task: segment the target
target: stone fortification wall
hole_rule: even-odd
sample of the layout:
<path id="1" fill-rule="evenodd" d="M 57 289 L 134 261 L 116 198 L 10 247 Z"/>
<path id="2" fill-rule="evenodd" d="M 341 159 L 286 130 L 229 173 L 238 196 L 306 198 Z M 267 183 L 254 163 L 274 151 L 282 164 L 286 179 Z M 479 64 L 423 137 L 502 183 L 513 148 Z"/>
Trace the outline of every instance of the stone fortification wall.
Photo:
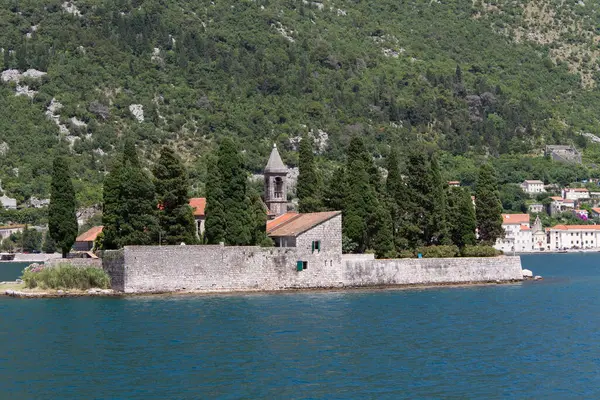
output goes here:
<path id="1" fill-rule="evenodd" d="M 295 248 L 228 247 L 217 245 L 205 246 L 129 246 L 124 249 L 122 261 L 106 252 L 113 259 L 103 267 L 111 276 L 113 289 L 132 293 L 141 292 L 165 292 L 185 290 L 204 291 L 266 290 L 276 290 L 292 288 L 330 287 L 340 280 L 341 273 L 339 256 L 335 260 L 324 253 L 299 257 Z M 297 271 L 298 260 L 308 261 L 307 270 Z"/>
<path id="2" fill-rule="evenodd" d="M 522 270 L 520 257 L 504 257 L 476 258 L 409 259 L 397 259 L 362 261 L 350 260 L 345 262 L 344 279 L 350 286 L 408 285 L 419 284 L 424 285 L 428 284 L 479 283 L 501 281 L 513 281 L 522 280 Z"/>
<path id="3" fill-rule="evenodd" d="M 522 280 L 520 257 L 383 260 L 348 259 L 343 262 L 341 255 L 326 251 L 311 253 L 292 248 L 228 247 L 216 246 L 132 246 L 116 252 L 106 251 L 104 257 L 104 268 L 111 276 L 113 289 L 130 293 L 187 291 L 246 291 L 277 290 L 301 288 L 333 288 L 417 284 L 471 283 Z M 297 271 L 297 261 L 308 261 L 306 270 Z"/>
<path id="4" fill-rule="evenodd" d="M 62 264 L 68 264 L 79 267 L 89 267 L 102 268 L 102 260 L 98 258 L 97 259 L 87 258 L 70 258 L 66 259 L 60 258 L 53 258 L 55 259 L 50 259 L 45 262 L 45 266 L 54 266 Z"/>

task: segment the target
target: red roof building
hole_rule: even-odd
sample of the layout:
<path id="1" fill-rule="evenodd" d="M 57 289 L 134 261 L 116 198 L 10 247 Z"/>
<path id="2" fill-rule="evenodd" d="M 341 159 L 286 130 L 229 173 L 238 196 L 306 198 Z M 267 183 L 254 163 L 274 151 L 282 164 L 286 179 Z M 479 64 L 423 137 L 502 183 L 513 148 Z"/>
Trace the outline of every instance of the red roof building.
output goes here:
<path id="1" fill-rule="evenodd" d="M 92 250 L 94 246 L 94 242 L 99 234 L 103 231 L 103 226 L 96 226 L 91 228 L 77 237 L 73 247 L 74 251 L 88 251 Z"/>

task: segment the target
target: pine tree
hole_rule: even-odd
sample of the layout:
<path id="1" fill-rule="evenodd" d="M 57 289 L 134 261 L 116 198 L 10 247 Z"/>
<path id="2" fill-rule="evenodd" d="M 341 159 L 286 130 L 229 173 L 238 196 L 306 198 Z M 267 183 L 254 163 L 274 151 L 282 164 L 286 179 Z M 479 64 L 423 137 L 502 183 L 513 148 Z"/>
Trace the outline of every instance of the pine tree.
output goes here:
<path id="1" fill-rule="evenodd" d="M 210 157 L 207 161 L 206 201 L 205 215 L 206 214 L 204 237 L 204 242 L 208 244 L 218 244 L 225 241 L 225 220 L 223 191 L 221 185 L 222 180 L 220 171 L 216 157 Z"/>
<path id="2" fill-rule="evenodd" d="M 221 185 L 223 190 L 225 225 L 225 243 L 231 245 L 247 245 L 252 242 L 251 227 L 251 219 L 248 207 L 246 188 L 247 174 L 244 168 L 242 159 L 234 142 L 230 139 L 226 137 L 221 144 L 218 152 L 219 158 L 219 166 L 221 178 Z"/>
<path id="3" fill-rule="evenodd" d="M 447 203 L 448 229 L 450 237 L 453 243 L 460 248 L 475 244 L 475 233 L 476 225 L 475 212 L 470 193 L 466 189 L 453 187 L 448 190 Z"/>
<path id="4" fill-rule="evenodd" d="M 477 226 L 480 241 L 486 244 L 493 245 L 497 238 L 503 237 L 504 233 L 502 226 L 502 207 L 499 196 L 497 180 L 493 167 L 489 164 L 483 164 L 480 168 L 476 186 L 476 208 L 475 206 Z"/>
<path id="5" fill-rule="evenodd" d="M 158 211 L 160 227 L 162 234 L 162 239 L 168 244 L 174 245 L 182 243 L 190 244 L 194 244 L 198 242 L 196 235 L 196 226 L 192 210 L 189 204 L 189 197 L 188 193 L 189 187 L 187 172 L 181 160 L 171 148 L 166 146 L 161 149 L 161 156 L 154 168 L 154 180 L 158 203 L 160 206 Z"/>
<path id="6" fill-rule="evenodd" d="M 296 189 L 299 202 L 299 212 L 305 213 L 321 211 L 322 207 L 321 202 L 321 187 L 319 177 L 316 170 L 313 151 L 313 140 L 309 135 L 305 135 L 300 142 L 299 157 L 299 172 Z"/>
<path id="7" fill-rule="evenodd" d="M 76 212 L 76 207 L 75 194 L 71 178 L 69 165 L 66 159 L 62 156 L 58 156 L 54 159 L 51 189 L 50 202 L 48 212 L 48 219 L 49 233 L 54 241 L 61 250 L 62 257 L 66 258 L 74 243 L 77 235 L 78 227 Z"/>

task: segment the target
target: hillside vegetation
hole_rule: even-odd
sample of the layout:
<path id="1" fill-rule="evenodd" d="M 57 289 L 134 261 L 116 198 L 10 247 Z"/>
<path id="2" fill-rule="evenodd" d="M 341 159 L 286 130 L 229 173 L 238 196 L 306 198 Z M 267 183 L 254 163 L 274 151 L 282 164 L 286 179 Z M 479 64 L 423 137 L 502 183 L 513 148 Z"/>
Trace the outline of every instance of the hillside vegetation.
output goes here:
<path id="1" fill-rule="evenodd" d="M 0 88 L 0 177 L 4 191 L 20 200 L 48 196 L 52 155 L 66 151 L 72 159 L 80 205 L 100 202 L 102 179 L 125 134 L 134 136 L 146 159 L 157 160 L 160 144 L 173 144 L 189 166 L 197 193 L 203 193 L 204 157 L 225 136 L 236 138 L 245 150 L 247 166 L 256 173 L 262 169 L 273 141 L 278 143 L 285 161 L 292 166 L 297 164 L 297 137 L 312 130 L 325 162 L 340 162 L 351 135 L 361 134 L 376 159 L 387 156 L 390 144 L 404 149 L 417 140 L 442 150 L 446 174 L 456 176 L 483 156 L 506 154 L 530 164 L 521 154 L 538 154 L 545 143 L 569 143 L 575 140 L 586 145 L 579 132 L 598 133 L 600 97 L 596 88 L 598 54 L 596 5 L 532 0 L 489 3 L 478 0 L 421 1 L 373 0 L 364 1 L 246 0 L 80 0 L 74 1 L 0 0 L 0 33 L 2 81 Z M 591 146 L 587 160 L 595 163 L 598 151 Z"/>

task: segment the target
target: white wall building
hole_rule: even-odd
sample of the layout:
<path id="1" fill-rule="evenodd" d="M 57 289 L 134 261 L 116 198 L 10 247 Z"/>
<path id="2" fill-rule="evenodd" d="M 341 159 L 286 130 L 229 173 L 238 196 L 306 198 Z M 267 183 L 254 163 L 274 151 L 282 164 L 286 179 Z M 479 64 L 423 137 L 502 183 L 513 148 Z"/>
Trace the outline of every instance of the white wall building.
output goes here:
<path id="1" fill-rule="evenodd" d="M 558 195 L 551 197 L 552 202 L 550 205 L 550 215 L 555 215 L 566 211 L 570 211 L 574 210 L 575 206 L 575 200 L 571 199 L 564 199 Z"/>
<path id="2" fill-rule="evenodd" d="M 17 203 L 16 199 L 4 195 L 0 197 L 0 203 L 4 209 L 16 209 L 17 207 Z"/>
<path id="3" fill-rule="evenodd" d="M 528 214 L 502 214 L 503 222 L 502 226 L 505 232 L 505 237 L 496 241 L 495 248 L 509 254 L 513 252 L 528 252 L 533 250 L 533 238 L 530 223 L 530 218 Z"/>
<path id="4" fill-rule="evenodd" d="M 546 191 L 544 187 L 544 183 L 542 181 L 538 180 L 525 180 L 521 185 L 522 190 L 527 193 L 532 194 L 542 193 Z"/>
<path id="5" fill-rule="evenodd" d="M 600 225 L 558 225 L 547 229 L 550 242 L 550 250 L 558 250 L 575 248 L 580 249 L 590 249 L 600 247 Z"/>
<path id="6" fill-rule="evenodd" d="M 588 199 L 590 198 L 590 194 L 588 189 L 584 188 L 565 188 L 563 191 L 563 198 L 565 199 L 572 200 L 576 201 L 584 199 Z"/>
<path id="7" fill-rule="evenodd" d="M 534 214 L 536 213 L 540 213 L 544 211 L 544 207 L 543 204 L 530 204 L 528 208 L 529 213 L 533 213 Z"/>

